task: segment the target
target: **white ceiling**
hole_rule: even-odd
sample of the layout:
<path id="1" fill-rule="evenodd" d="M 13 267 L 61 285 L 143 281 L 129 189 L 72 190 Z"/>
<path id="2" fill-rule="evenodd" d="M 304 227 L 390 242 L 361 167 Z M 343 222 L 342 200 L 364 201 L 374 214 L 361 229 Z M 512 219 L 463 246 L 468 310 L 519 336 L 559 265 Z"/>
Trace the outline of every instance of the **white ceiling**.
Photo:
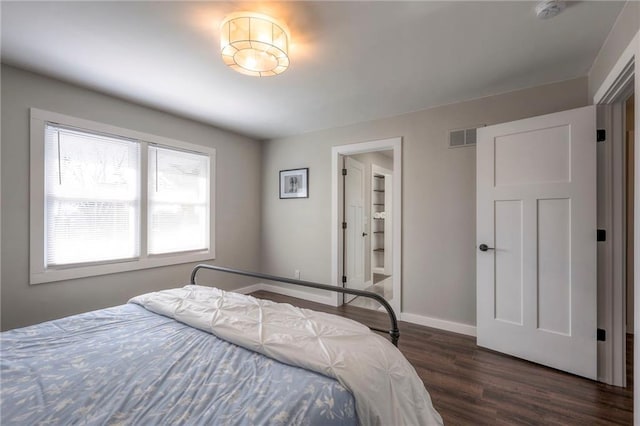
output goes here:
<path id="1" fill-rule="evenodd" d="M 571 2 L 563 13 L 549 21 L 535 18 L 534 2 L 265 2 L 258 4 L 235 2 L 5 2 L 1 2 L 2 61 L 259 139 L 267 139 L 387 117 L 440 105 L 587 75 L 595 57 L 622 8 L 622 2 Z M 218 26 L 223 17 L 231 12 L 251 9 L 281 18 L 291 27 L 291 66 L 285 73 L 274 77 L 259 78 L 244 76 L 225 67 L 219 55 Z"/>

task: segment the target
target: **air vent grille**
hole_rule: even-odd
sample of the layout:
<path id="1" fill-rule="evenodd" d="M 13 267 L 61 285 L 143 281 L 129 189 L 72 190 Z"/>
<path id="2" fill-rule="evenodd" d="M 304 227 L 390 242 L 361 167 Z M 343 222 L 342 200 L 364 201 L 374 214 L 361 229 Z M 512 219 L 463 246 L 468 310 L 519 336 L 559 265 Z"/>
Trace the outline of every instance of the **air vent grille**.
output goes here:
<path id="1" fill-rule="evenodd" d="M 477 127 L 472 128 L 455 130 L 449 131 L 449 147 L 454 148 L 468 146 L 475 146 L 477 139 Z M 482 127 L 484 126 L 477 126 Z"/>
<path id="2" fill-rule="evenodd" d="M 450 134 L 450 146 L 453 147 L 457 147 L 465 145 L 465 130 L 459 130 L 455 131 L 451 131 Z"/>

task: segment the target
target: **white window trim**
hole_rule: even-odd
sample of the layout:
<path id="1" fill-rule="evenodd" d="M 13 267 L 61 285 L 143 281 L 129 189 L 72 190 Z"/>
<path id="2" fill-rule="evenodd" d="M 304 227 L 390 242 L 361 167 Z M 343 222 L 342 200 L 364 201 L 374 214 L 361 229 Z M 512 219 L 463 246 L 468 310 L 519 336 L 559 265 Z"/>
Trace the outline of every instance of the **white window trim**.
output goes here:
<path id="1" fill-rule="evenodd" d="M 210 260 L 215 259 L 215 184 L 216 150 L 212 148 L 91 121 L 39 109 L 31 108 L 30 113 L 30 284 L 36 284 L 123 272 L 172 265 Z M 44 193 L 45 179 L 44 175 L 45 163 L 45 126 L 49 122 L 137 140 L 141 143 L 141 200 L 146 200 L 147 188 L 147 144 L 154 144 L 207 154 L 210 158 L 209 193 L 210 204 L 209 221 L 209 249 L 205 251 L 178 254 L 154 255 L 147 255 L 147 231 L 148 223 L 146 202 L 141 202 L 140 216 L 141 239 L 140 244 L 141 254 L 137 259 L 118 262 L 97 264 L 57 269 L 45 269 L 45 200 Z"/>

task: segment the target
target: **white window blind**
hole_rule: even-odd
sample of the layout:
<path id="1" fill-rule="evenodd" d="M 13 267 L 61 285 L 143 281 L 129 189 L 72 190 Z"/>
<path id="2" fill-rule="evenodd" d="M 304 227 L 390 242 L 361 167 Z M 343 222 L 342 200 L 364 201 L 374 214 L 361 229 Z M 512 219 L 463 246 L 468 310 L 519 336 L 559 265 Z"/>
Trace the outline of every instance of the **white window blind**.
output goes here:
<path id="1" fill-rule="evenodd" d="M 140 146 L 138 142 L 126 139 L 66 128 L 47 122 L 45 131 L 45 267 L 130 259 L 139 257 L 140 189 Z"/>
<path id="2" fill-rule="evenodd" d="M 148 253 L 152 255 L 181 252 L 205 250 L 209 249 L 209 202 L 209 175 L 209 156 L 203 154 L 150 145 L 148 159 Z"/>

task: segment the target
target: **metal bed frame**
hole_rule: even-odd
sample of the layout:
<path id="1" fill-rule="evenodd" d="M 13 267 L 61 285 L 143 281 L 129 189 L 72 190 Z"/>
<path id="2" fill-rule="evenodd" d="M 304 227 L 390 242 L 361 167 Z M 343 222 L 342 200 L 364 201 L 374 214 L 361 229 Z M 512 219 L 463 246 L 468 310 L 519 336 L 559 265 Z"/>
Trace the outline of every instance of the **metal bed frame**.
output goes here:
<path id="1" fill-rule="evenodd" d="M 361 290 L 345 288 L 307 281 L 293 279 L 266 274 L 239 270 L 230 268 L 205 264 L 197 264 L 191 272 L 190 285 L 196 285 L 196 273 L 201 269 L 206 269 L 228 273 L 275 281 L 318 289 L 347 294 L 373 299 L 382 305 L 386 310 L 390 320 L 391 326 L 389 330 L 386 330 L 373 327 L 368 327 L 372 330 L 389 334 L 392 342 L 397 348 L 400 335 L 397 320 L 394 310 L 383 297 L 375 293 Z"/>

